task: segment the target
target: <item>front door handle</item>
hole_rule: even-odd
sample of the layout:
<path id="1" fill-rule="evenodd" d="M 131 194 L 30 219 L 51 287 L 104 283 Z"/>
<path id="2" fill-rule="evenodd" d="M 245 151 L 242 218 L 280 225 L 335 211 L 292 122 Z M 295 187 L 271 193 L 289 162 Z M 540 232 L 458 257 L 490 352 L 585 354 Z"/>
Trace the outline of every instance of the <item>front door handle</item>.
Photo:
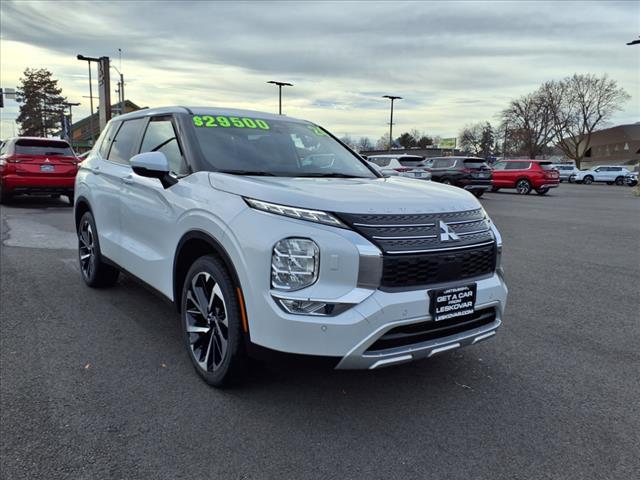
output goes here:
<path id="1" fill-rule="evenodd" d="M 132 175 L 129 175 L 125 177 L 122 177 L 122 182 L 125 184 L 130 185 L 134 183 L 134 181 Z"/>

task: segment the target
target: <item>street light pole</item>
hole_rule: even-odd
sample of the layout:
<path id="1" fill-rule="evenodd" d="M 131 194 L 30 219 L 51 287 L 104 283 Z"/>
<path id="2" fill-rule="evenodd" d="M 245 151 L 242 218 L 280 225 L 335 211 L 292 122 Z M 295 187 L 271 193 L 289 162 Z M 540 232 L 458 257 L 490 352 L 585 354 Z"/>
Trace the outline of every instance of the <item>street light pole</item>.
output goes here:
<path id="1" fill-rule="evenodd" d="M 94 110 L 93 107 L 92 82 L 91 75 L 91 62 L 96 62 L 97 64 L 100 60 L 94 57 L 87 57 L 78 53 L 77 59 L 83 61 L 87 61 L 88 65 L 89 77 L 89 88 L 90 108 L 91 112 L 90 117 L 90 125 L 91 145 L 93 146 L 95 140 L 94 136 L 93 119 Z"/>
<path id="2" fill-rule="evenodd" d="M 269 81 L 266 83 L 277 85 L 279 89 L 279 115 L 282 115 L 282 87 L 285 86 L 293 86 L 293 84 L 284 82 L 273 81 Z"/>
<path id="3" fill-rule="evenodd" d="M 385 98 L 390 99 L 391 103 L 390 116 L 390 120 L 389 127 L 390 125 L 389 134 L 390 138 L 389 143 L 389 150 L 393 149 L 392 148 L 393 139 L 392 135 L 393 119 L 394 100 L 399 100 L 403 98 L 399 96 L 395 96 L 385 95 L 381 98 Z"/>

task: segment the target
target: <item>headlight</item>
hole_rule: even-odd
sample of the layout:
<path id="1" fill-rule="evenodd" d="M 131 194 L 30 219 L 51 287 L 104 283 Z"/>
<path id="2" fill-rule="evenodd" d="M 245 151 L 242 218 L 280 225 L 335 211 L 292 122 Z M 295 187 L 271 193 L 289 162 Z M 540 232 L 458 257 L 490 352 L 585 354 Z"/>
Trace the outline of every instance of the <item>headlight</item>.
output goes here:
<path id="1" fill-rule="evenodd" d="M 289 238 L 278 241 L 273 249 L 272 255 L 271 272 L 271 284 L 274 289 L 285 290 L 289 291 L 298 290 L 309 286 L 316 282 L 318 277 L 319 263 L 319 248 L 312 240 L 300 238 Z"/>
<path id="2" fill-rule="evenodd" d="M 333 226 L 346 228 L 342 222 L 334 216 L 326 212 L 287 206 L 275 204 L 258 200 L 247 198 L 244 199 L 250 207 L 267 212 L 285 216 Z"/>

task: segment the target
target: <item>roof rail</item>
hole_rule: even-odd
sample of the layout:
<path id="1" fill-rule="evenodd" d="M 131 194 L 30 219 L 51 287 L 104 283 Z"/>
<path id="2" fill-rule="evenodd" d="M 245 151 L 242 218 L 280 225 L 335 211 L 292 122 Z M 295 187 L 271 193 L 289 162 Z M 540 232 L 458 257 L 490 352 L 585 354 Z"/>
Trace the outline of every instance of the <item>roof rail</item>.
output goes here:
<path id="1" fill-rule="evenodd" d="M 178 107 L 183 108 L 191 115 L 193 115 L 193 113 L 191 109 L 185 106 L 180 106 Z"/>

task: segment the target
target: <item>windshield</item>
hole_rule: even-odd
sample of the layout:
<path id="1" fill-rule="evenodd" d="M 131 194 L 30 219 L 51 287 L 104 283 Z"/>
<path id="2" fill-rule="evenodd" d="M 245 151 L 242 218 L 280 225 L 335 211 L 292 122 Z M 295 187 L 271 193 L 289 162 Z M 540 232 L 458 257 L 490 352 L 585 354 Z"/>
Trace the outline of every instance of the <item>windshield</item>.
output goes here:
<path id="1" fill-rule="evenodd" d="M 268 175 L 290 177 L 357 177 L 376 178 L 375 174 L 358 158 L 319 127 L 311 124 L 281 120 L 269 120 L 245 117 L 194 115 L 192 118 L 199 144 L 205 159 L 213 171 L 249 175 Z"/>
<path id="2" fill-rule="evenodd" d="M 15 154 L 47 156 L 53 156 L 57 155 L 62 156 L 74 156 L 73 152 L 69 144 L 63 141 L 30 139 L 19 139 L 15 145 Z"/>

